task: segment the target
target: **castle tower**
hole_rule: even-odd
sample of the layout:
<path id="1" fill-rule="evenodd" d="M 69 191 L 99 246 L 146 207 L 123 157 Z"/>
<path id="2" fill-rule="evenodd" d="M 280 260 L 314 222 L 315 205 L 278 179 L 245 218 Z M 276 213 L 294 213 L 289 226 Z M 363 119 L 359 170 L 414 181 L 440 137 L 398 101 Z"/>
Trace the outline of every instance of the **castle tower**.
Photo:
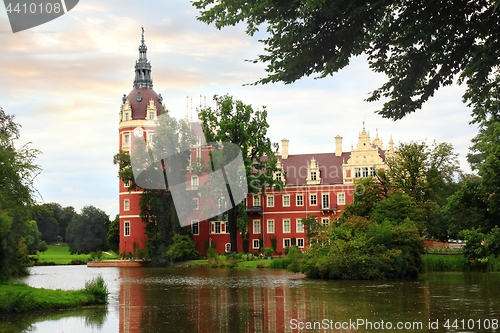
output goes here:
<path id="1" fill-rule="evenodd" d="M 133 152 L 136 140 L 143 140 L 150 142 L 152 138 L 157 119 L 165 109 L 162 103 L 162 97 L 153 90 L 153 85 L 151 71 L 151 65 L 147 58 L 147 49 L 144 38 L 144 28 L 142 28 L 142 35 L 141 42 L 139 46 L 139 58 L 136 62 L 135 67 L 135 77 L 133 83 L 133 90 L 127 95 L 123 94 L 119 117 L 119 149 L 131 154 Z M 143 190 L 129 190 L 129 184 L 124 183 L 120 178 L 119 183 L 119 208 L 120 230 L 120 253 L 128 253 L 140 248 L 144 249 L 147 238 L 145 234 L 145 224 L 140 217 L 139 201 Z"/>

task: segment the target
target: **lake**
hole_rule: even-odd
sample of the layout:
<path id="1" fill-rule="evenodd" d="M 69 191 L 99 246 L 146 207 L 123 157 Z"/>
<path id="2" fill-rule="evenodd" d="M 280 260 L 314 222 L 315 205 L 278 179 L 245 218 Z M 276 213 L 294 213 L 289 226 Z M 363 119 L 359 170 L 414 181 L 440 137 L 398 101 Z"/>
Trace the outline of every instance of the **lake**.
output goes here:
<path id="1" fill-rule="evenodd" d="M 53 311 L 45 313 L 10 315 L 0 319 L 0 332 L 72 333 L 85 332 L 107 333 L 224 332 L 405 332 L 500 332 L 500 273 L 428 273 L 417 281 L 330 281 L 306 279 L 301 275 L 279 270 L 208 269 L 194 268 L 88 268 L 84 266 L 48 266 L 31 268 L 31 275 L 21 280 L 32 286 L 56 289 L 81 289 L 85 282 L 98 275 L 102 276 L 108 285 L 110 296 L 108 306 L 72 311 Z"/>

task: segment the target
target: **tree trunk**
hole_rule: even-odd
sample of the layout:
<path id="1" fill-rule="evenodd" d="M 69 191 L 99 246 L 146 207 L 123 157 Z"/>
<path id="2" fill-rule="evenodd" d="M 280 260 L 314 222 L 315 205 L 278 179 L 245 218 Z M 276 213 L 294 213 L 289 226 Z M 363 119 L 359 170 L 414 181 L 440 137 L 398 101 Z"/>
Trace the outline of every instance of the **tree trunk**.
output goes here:
<path id="1" fill-rule="evenodd" d="M 231 250 L 232 254 L 237 252 L 237 234 L 238 230 L 237 225 L 237 219 L 236 212 L 235 208 L 233 208 L 228 211 L 228 225 L 230 236 Z"/>

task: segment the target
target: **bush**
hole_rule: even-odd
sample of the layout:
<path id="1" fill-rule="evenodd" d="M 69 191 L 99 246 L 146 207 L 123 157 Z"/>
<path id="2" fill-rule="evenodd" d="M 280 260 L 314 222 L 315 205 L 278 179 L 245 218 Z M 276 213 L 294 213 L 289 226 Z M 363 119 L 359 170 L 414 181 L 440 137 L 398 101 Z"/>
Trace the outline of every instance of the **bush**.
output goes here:
<path id="1" fill-rule="evenodd" d="M 183 235 L 177 234 L 173 236 L 173 243 L 169 247 L 166 254 L 171 260 L 176 261 L 188 260 L 197 259 L 199 256 L 199 254 L 195 247 L 196 245 L 191 239 L 188 235 Z"/>
<path id="2" fill-rule="evenodd" d="M 379 224 L 371 223 L 367 221 L 359 221 L 360 217 L 355 217 L 356 221 L 351 221 L 349 217 L 345 222 L 332 227 L 317 235 L 306 253 L 302 254 L 298 248 L 292 247 L 287 251 L 287 256 L 291 261 L 287 268 L 293 271 L 305 273 L 308 277 L 334 279 L 397 279 L 416 278 L 423 269 L 423 264 L 421 255 L 423 251 L 423 240 L 420 236 L 416 225 L 408 220 L 398 224 L 385 221 Z"/>
<path id="3" fill-rule="evenodd" d="M 98 303 L 102 304 L 106 304 L 108 299 L 108 294 L 109 294 L 107 286 L 104 281 L 104 279 L 100 276 L 98 276 L 98 277 L 86 282 L 84 290 L 88 293 L 93 296 L 93 297 Z"/>

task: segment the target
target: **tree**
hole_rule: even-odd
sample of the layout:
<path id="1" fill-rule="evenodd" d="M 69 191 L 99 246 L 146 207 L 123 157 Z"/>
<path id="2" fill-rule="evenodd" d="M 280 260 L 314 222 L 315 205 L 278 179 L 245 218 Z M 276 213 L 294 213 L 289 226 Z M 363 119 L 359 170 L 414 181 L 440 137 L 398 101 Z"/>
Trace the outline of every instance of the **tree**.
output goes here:
<path id="1" fill-rule="evenodd" d="M 105 250 L 109 248 L 107 244 L 107 233 L 110 222 L 109 217 L 104 211 L 93 206 L 84 206 L 80 214 L 75 214 L 67 229 L 67 241 L 71 254 L 75 253 L 79 254 Z"/>
<path id="2" fill-rule="evenodd" d="M 488 208 L 490 213 L 495 214 L 500 213 L 500 127 L 500 115 L 496 115 L 481 124 L 478 135 L 472 139 L 473 146 L 471 148 L 471 153 L 467 156 L 473 170 L 477 170 L 482 182 L 480 186 L 482 192 L 488 196 L 487 201 Z"/>
<path id="3" fill-rule="evenodd" d="M 63 242 L 66 242 L 66 232 L 67 228 L 73 217 L 76 213 L 74 207 L 70 206 L 63 208 L 59 216 L 58 222 L 59 224 L 60 231 L 60 235 L 62 238 Z"/>
<path id="4" fill-rule="evenodd" d="M 28 254 L 45 249 L 45 243 L 41 241 L 37 226 L 30 220 L 30 208 L 34 204 L 37 192 L 33 185 L 33 181 L 40 171 L 40 167 L 33 162 L 40 151 L 29 148 L 28 144 L 16 148 L 15 144 L 20 136 L 20 125 L 14 122 L 14 115 L 7 115 L 0 106 L 0 281 L 5 280 L 14 275 L 26 273 L 26 268 L 30 263 Z"/>
<path id="5" fill-rule="evenodd" d="M 387 82 L 371 93 L 367 101 L 374 101 L 384 98 L 389 99 L 378 113 L 384 117 L 396 120 L 419 109 L 440 87 L 453 84 L 458 75 L 458 82 L 468 85 L 463 100 L 473 108 L 474 121 L 481 121 L 490 113 L 498 112 L 500 104 L 500 74 L 498 60 L 500 56 L 498 30 L 500 22 L 498 0 L 418 1 L 397 1 L 379 0 L 375 1 L 323 0 L 274 1 L 258 0 L 250 2 L 238 0 L 199 0 L 191 2 L 200 12 L 199 20 L 208 24 L 213 22 L 218 29 L 243 22 L 247 24 L 246 33 L 251 36 L 262 27 L 266 27 L 269 36 L 262 39 L 266 52 L 252 61 L 266 63 L 267 76 L 256 83 L 278 82 L 291 83 L 306 75 L 319 74 L 319 78 L 331 75 L 348 65 L 351 57 L 367 53 L 369 65 L 373 71 L 383 73 L 387 76 Z"/>
<path id="6" fill-rule="evenodd" d="M 267 112 L 264 106 L 262 111 L 254 111 L 251 105 L 246 104 L 228 95 L 220 96 L 215 94 L 216 108 L 207 107 L 200 110 L 199 116 L 207 142 L 231 142 L 240 148 L 243 159 L 248 185 L 248 193 L 257 193 L 261 190 L 265 196 L 266 186 L 279 186 L 282 181 L 276 181 L 273 176 L 277 169 L 277 161 L 273 147 L 277 151 L 277 144 L 273 145 L 267 135 L 268 126 L 267 119 Z M 238 222 L 244 222 L 246 215 L 242 202 L 235 207 L 230 208 L 227 212 L 228 224 L 232 252 L 237 252 L 237 242 Z"/>
<path id="7" fill-rule="evenodd" d="M 110 222 L 107 234 L 107 243 L 110 249 L 114 251 L 115 253 L 119 253 L 120 237 L 120 232 L 119 215 L 117 214 L 114 220 Z"/>
<path id="8" fill-rule="evenodd" d="M 411 142 L 399 146 L 394 157 L 387 158 L 386 162 L 389 168 L 387 174 L 391 181 L 393 187 L 401 190 L 405 193 L 411 196 L 418 202 L 422 202 L 433 199 L 438 202 L 444 202 L 450 193 L 443 190 L 449 187 L 453 192 L 454 188 L 452 185 L 455 176 L 460 173 L 457 154 L 453 152 L 453 148 L 451 144 L 447 143 L 434 143 L 432 149 L 424 142 Z"/>
<path id="9" fill-rule="evenodd" d="M 33 208 L 32 218 L 35 220 L 38 226 L 38 230 L 40 231 L 42 236 L 42 240 L 48 243 L 55 243 L 57 240 L 57 238 L 60 234 L 60 229 L 59 224 L 55 216 L 56 212 L 52 209 L 56 206 L 48 204 L 44 204 L 42 205 L 38 205 Z"/>
<path id="10" fill-rule="evenodd" d="M 135 139 L 134 143 L 135 147 L 131 155 L 127 152 L 121 151 L 114 156 L 114 163 L 119 165 L 119 177 L 125 182 L 130 182 L 130 190 L 143 190 L 139 204 L 143 222 L 146 223 L 145 232 L 148 238 L 146 249 L 147 255 L 155 265 L 165 265 L 169 263 L 166 253 L 172 242 L 173 236 L 181 231 L 181 224 L 179 220 L 179 215 L 185 216 L 194 209 L 187 205 L 175 206 L 171 190 L 172 186 L 185 183 L 187 170 L 189 163 L 192 146 L 197 142 L 188 123 L 183 120 L 179 121 L 169 115 L 166 109 L 158 120 L 153 140 L 148 146 L 142 138 Z M 177 194 L 186 196 L 185 201 L 191 203 L 192 199 L 185 189 Z M 134 175 L 139 175 L 138 179 Z"/>
<path id="11" fill-rule="evenodd" d="M 173 261 L 177 261 L 197 259 L 199 257 L 199 253 L 196 249 L 196 243 L 194 243 L 189 235 L 177 234 L 173 236 L 173 242 L 169 247 L 167 251 L 167 256 Z"/>

